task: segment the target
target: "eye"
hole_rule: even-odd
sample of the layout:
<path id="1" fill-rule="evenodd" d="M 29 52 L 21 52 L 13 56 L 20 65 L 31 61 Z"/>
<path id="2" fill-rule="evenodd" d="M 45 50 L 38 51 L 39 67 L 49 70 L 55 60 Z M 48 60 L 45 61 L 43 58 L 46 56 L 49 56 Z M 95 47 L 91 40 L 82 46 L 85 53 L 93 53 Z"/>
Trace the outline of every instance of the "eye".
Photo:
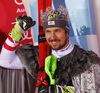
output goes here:
<path id="1" fill-rule="evenodd" d="M 46 30 L 45 33 L 50 33 L 50 31 L 48 30 Z"/>
<path id="2" fill-rule="evenodd" d="M 56 29 L 55 32 L 60 32 L 60 30 L 58 29 Z"/>

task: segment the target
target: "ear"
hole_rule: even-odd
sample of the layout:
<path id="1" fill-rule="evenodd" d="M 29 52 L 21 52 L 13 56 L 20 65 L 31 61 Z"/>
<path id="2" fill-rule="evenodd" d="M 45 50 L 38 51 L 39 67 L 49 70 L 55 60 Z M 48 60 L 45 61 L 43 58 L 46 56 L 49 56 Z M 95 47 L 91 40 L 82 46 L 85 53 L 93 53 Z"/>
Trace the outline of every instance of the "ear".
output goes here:
<path id="1" fill-rule="evenodd" d="M 69 37 L 68 38 L 68 33 L 65 31 L 66 38 L 68 39 Z"/>

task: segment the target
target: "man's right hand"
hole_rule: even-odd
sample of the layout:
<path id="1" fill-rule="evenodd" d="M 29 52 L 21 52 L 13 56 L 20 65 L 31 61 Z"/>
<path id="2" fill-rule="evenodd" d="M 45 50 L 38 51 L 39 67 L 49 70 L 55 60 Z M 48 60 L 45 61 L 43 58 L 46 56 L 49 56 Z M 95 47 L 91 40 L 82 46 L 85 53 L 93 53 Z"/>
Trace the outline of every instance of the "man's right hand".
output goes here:
<path id="1" fill-rule="evenodd" d="M 22 34 L 33 26 L 35 25 L 36 21 L 33 21 L 31 17 L 24 15 L 20 16 L 19 15 L 16 19 L 15 23 L 16 23 L 13 29 L 12 30 L 9 34 L 11 37 L 18 41 L 20 41 L 22 37 Z M 13 21 L 13 23 L 14 23 L 14 22 Z"/>
<path id="2" fill-rule="evenodd" d="M 37 21 L 33 21 L 31 17 L 24 15 L 20 16 L 19 15 L 16 19 L 16 20 L 21 28 L 25 31 L 28 31 L 26 30 L 30 29 L 30 27 L 34 26 L 36 22 Z"/>

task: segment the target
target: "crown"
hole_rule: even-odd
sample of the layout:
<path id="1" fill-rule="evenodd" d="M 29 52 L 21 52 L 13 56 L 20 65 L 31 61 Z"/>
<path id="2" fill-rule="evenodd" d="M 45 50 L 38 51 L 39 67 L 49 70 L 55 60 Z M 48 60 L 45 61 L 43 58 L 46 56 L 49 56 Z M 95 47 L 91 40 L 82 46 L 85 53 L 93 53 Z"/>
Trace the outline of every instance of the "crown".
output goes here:
<path id="1" fill-rule="evenodd" d="M 56 21 L 56 18 L 59 18 L 59 20 L 63 20 L 61 19 L 68 21 L 69 18 L 68 13 L 68 9 L 63 6 L 60 5 L 58 9 L 53 9 L 52 7 L 48 7 L 47 6 L 46 11 L 42 11 L 41 9 L 41 25 L 43 26 L 44 21 L 50 19 L 55 18 Z"/>

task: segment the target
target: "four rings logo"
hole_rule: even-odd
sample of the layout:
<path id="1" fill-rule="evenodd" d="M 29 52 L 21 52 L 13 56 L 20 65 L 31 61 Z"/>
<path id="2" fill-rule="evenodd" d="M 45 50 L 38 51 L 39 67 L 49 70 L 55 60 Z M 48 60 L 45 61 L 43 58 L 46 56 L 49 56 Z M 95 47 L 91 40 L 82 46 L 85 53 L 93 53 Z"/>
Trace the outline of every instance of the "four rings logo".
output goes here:
<path id="1" fill-rule="evenodd" d="M 20 5 L 20 6 L 24 4 L 23 3 L 22 0 L 18 1 L 20 0 L 14 0 L 15 4 Z M 17 8 L 16 14 L 17 13 L 25 12 L 25 8 Z"/>
<path id="2" fill-rule="evenodd" d="M 22 5 L 23 4 L 22 0 L 21 2 L 19 2 L 16 0 L 13 1 L 18 5 Z"/>

